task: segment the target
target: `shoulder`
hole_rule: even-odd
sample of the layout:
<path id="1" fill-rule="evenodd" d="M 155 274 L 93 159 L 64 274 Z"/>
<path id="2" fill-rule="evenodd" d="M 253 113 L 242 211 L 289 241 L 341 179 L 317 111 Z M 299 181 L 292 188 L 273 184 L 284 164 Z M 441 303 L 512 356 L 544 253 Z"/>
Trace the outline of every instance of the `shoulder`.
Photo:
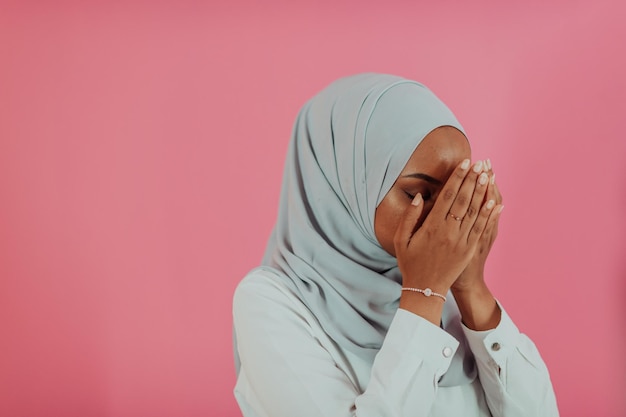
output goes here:
<path id="1" fill-rule="evenodd" d="M 248 273 L 236 288 L 233 299 L 233 312 L 236 323 L 238 318 L 245 318 L 254 321 L 271 318 L 273 322 L 282 322 L 299 318 L 299 322 L 305 321 L 310 323 L 312 316 L 292 286 L 288 285 L 288 279 L 280 272 L 270 267 L 263 266 L 255 269 Z"/>
<path id="2" fill-rule="evenodd" d="M 290 299 L 297 299 L 296 295 L 287 285 L 285 281 L 285 277 L 278 271 L 270 267 L 263 266 L 254 269 L 248 273 L 238 285 L 235 291 L 234 296 L 233 303 L 235 307 L 243 303 L 254 302 L 258 303 L 277 302 L 284 302 Z"/>

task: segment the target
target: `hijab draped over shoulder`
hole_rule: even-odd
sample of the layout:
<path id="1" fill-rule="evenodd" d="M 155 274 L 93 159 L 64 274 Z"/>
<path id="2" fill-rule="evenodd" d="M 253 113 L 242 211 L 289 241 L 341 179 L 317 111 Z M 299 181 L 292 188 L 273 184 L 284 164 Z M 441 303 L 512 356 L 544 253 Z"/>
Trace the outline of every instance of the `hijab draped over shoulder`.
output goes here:
<path id="1" fill-rule="evenodd" d="M 374 231 L 375 210 L 395 181 L 415 149 L 428 133 L 440 126 L 453 126 L 463 131 L 452 112 L 429 90 L 420 83 L 395 76 L 378 74 L 362 74 L 337 80 L 305 104 L 297 117 L 289 146 L 284 173 L 277 221 L 268 243 L 262 264 L 276 270 L 318 320 L 323 329 L 339 346 L 365 359 L 373 360 L 381 345 L 399 303 L 401 280 L 396 259 L 385 251 L 377 241 Z"/>

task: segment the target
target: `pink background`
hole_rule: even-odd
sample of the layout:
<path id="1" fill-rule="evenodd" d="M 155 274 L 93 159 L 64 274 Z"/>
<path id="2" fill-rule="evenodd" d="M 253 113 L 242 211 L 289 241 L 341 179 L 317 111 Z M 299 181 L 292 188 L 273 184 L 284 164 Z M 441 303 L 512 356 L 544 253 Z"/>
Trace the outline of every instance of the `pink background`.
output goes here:
<path id="1" fill-rule="evenodd" d="M 283 160 L 294 117 L 305 100 L 337 77 L 365 71 L 392 72 L 424 82 L 448 103 L 468 130 L 476 158 L 491 157 L 506 201 L 500 236 L 489 265 L 490 285 L 521 329 L 536 341 L 551 372 L 562 416 L 625 416 L 626 368 L 626 280 L 626 142 L 622 128 L 626 112 L 626 8 L 618 1 L 503 2 L 499 1 L 379 2 L 314 2 L 121 2 L 1 2 L 0 17 L 0 416 L 238 416 L 232 390 L 235 382 L 231 338 L 231 297 L 238 280 L 258 263 L 275 217 Z"/>

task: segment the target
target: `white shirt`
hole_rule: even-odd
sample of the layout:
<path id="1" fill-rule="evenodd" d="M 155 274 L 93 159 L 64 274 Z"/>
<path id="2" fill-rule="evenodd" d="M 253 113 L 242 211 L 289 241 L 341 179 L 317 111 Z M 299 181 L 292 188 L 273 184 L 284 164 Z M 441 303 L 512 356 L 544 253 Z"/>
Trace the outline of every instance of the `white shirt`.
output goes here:
<path id="1" fill-rule="evenodd" d="M 245 417 L 430 417 L 473 416 L 516 417 L 555 417 L 559 415 L 548 371 L 533 342 L 519 331 L 503 309 L 500 324 L 493 330 L 481 332 L 473 331 L 462 325 L 456 304 L 448 300 L 444 313 L 445 330 L 406 310 L 398 309 L 374 362 L 370 363 L 343 349 L 327 336 L 315 318 L 291 289 L 264 270 L 255 270 L 240 283 L 235 293 L 233 309 L 237 354 L 241 364 L 234 394 Z M 454 359 L 474 368 L 468 372 L 471 377 L 466 383 L 455 386 L 439 386 Z"/>

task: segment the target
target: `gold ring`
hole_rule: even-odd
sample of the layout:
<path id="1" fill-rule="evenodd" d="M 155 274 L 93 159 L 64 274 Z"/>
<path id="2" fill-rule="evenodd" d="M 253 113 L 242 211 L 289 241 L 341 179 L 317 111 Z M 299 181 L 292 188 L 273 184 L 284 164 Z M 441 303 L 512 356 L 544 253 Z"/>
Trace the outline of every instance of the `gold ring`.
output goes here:
<path id="1" fill-rule="evenodd" d="M 458 221 L 462 221 L 462 217 L 457 216 L 450 212 L 447 214 L 450 216 L 455 220 Z"/>

